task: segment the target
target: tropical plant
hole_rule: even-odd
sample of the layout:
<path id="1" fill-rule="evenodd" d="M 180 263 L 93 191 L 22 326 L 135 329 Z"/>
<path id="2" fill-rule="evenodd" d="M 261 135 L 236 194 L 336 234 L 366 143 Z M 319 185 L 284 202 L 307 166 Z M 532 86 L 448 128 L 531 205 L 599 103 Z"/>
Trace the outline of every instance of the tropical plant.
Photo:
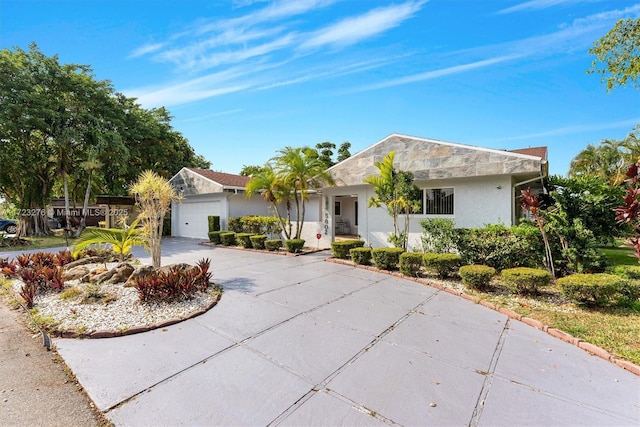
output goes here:
<path id="1" fill-rule="evenodd" d="M 150 250 L 152 258 L 152 264 L 155 269 L 161 266 L 161 241 L 163 233 L 163 220 L 170 207 L 171 202 L 178 199 L 178 195 L 169 182 L 152 171 L 145 171 L 140 176 L 138 180 L 130 188 L 130 194 L 135 197 L 136 203 L 140 210 L 139 219 L 142 225 L 148 240 L 148 246 Z"/>
<path id="2" fill-rule="evenodd" d="M 78 239 L 74 243 L 72 254 L 76 258 L 81 251 L 91 245 L 98 244 L 107 244 L 111 245 L 111 250 L 119 255 L 119 260 L 123 261 L 126 254 L 128 254 L 133 246 L 141 246 L 148 247 L 148 239 L 147 235 L 138 225 L 140 219 L 136 219 L 129 227 L 123 222 L 123 228 L 106 228 L 90 227 L 86 228 Z"/>
<path id="3" fill-rule="evenodd" d="M 521 205 L 524 210 L 528 211 L 533 215 L 534 221 L 539 228 L 541 233 L 545 248 L 545 264 L 552 278 L 555 280 L 555 272 L 552 253 L 548 238 L 546 233 L 544 216 L 541 211 L 542 203 L 537 196 L 531 194 L 530 188 L 521 191 Z"/>
<path id="4" fill-rule="evenodd" d="M 394 163 L 395 151 L 391 151 L 381 162 L 376 162 L 375 166 L 379 171 L 379 175 L 365 177 L 364 182 L 373 186 L 375 195 L 371 197 L 368 203 L 369 207 L 378 207 L 385 204 L 388 213 L 391 217 L 393 222 L 393 234 L 389 237 L 388 241 L 398 247 L 406 249 L 411 214 L 419 211 L 421 206 L 420 189 L 413 182 L 413 173 L 394 169 Z M 399 227 L 398 220 L 400 215 L 404 215 L 404 225 L 401 231 Z"/>
<path id="5" fill-rule="evenodd" d="M 602 75 L 602 82 L 605 83 L 608 92 L 617 86 L 624 86 L 629 83 L 637 88 L 640 86 L 640 18 L 630 18 L 626 19 L 620 19 L 608 33 L 594 43 L 593 47 L 589 50 L 590 54 L 596 55 L 589 73 L 598 73 Z M 602 63 L 605 67 L 597 68 L 598 63 Z"/>
<path id="6" fill-rule="evenodd" d="M 317 151 L 308 147 L 298 148 L 287 147 L 278 151 L 279 155 L 275 157 L 265 166 L 263 171 L 252 176 L 251 180 L 247 183 L 246 192 L 247 197 L 260 193 L 266 201 L 271 204 L 275 211 L 287 240 L 300 238 L 304 224 L 306 207 L 306 202 L 309 198 L 310 190 L 321 187 L 327 184 L 333 185 L 333 180 L 331 176 L 326 170 L 326 166 L 318 157 Z M 294 205 L 296 226 L 294 234 L 292 223 L 292 212 Z M 279 207 L 283 203 L 286 207 L 286 217 L 281 213 Z"/>

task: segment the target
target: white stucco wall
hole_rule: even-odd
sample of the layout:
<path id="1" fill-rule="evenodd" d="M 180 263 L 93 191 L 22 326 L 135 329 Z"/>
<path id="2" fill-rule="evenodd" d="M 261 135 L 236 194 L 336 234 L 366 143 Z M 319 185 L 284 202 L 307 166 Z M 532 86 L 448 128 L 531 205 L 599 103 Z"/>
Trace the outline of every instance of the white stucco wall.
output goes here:
<path id="1" fill-rule="evenodd" d="M 512 207 L 515 201 L 512 193 L 511 180 L 510 176 L 497 176 L 493 177 L 479 177 L 471 179 L 416 181 L 416 185 L 422 188 L 454 188 L 454 215 L 412 215 L 409 231 L 409 250 L 421 250 L 421 233 L 420 220 L 432 217 L 449 218 L 453 219 L 456 227 L 482 227 L 487 224 L 502 223 L 508 226 L 512 224 Z M 369 199 L 374 195 L 373 187 L 366 185 L 353 187 L 329 188 L 323 190 L 332 210 L 336 195 L 358 195 L 358 207 L 359 225 L 357 232 L 366 242 L 374 247 L 390 246 L 387 240 L 393 229 L 392 219 L 387 212 L 386 207 L 372 208 L 367 207 Z M 404 222 L 404 217 L 400 216 L 398 226 L 402 229 Z M 329 221 L 335 220 L 331 214 Z"/>

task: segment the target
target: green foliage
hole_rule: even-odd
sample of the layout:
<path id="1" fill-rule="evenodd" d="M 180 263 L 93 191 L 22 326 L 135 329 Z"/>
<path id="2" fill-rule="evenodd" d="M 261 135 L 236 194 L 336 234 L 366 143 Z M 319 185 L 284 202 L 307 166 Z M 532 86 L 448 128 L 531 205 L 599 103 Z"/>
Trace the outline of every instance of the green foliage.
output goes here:
<path id="1" fill-rule="evenodd" d="M 460 255 L 448 253 L 425 253 L 422 257 L 423 266 L 428 270 L 434 270 L 440 278 L 446 278 L 452 275 L 462 262 Z"/>
<path id="2" fill-rule="evenodd" d="M 550 202 L 552 209 L 547 209 L 547 212 L 554 211 L 561 215 L 565 224 L 573 224 L 576 220 L 580 220 L 581 225 L 592 233 L 593 238 L 600 244 L 613 244 L 613 238 L 621 234 L 620 225 L 616 222 L 614 209 L 618 206 L 624 195 L 624 189 L 619 186 L 609 184 L 604 178 L 588 174 L 581 174 L 571 178 L 565 178 L 558 176 L 549 176 L 548 185 L 551 198 Z M 617 165 L 614 174 L 624 174 L 624 170 L 619 170 Z M 607 168 L 603 165 L 597 167 L 598 171 L 602 171 Z"/>
<path id="3" fill-rule="evenodd" d="M 362 265 L 369 265 L 371 261 L 372 257 L 372 251 L 370 247 L 358 247 L 350 249 L 350 255 L 352 260 L 355 264 Z"/>
<path id="4" fill-rule="evenodd" d="M 220 239 L 222 244 L 226 246 L 231 246 L 236 245 L 236 233 L 231 231 L 226 231 L 228 232 L 223 232 L 219 234 Z"/>
<path id="5" fill-rule="evenodd" d="M 632 280 L 640 280 L 640 266 L 636 264 L 637 265 L 621 265 L 607 268 L 607 273 L 618 275 L 618 276 Z"/>
<path id="6" fill-rule="evenodd" d="M 416 252 L 405 252 L 400 254 L 399 261 L 399 269 L 401 273 L 407 276 L 413 277 L 417 277 L 420 270 L 422 266 L 422 253 Z"/>
<path id="7" fill-rule="evenodd" d="M 285 247 L 287 252 L 292 253 L 299 253 L 302 249 L 304 247 L 305 241 L 304 239 L 289 239 L 285 240 Z"/>
<path id="8" fill-rule="evenodd" d="M 376 267 L 382 270 L 386 270 L 391 271 L 398 270 L 399 259 L 401 254 L 405 251 L 401 248 L 377 248 L 372 250 L 372 258 Z"/>
<path id="9" fill-rule="evenodd" d="M 605 306 L 616 302 L 621 303 L 638 300 L 638 284 L 616 275 L 604 273 L 597 274 L 575 274 L 564 277 L 557 280 L 557 284 L 564 296 L 572 301 L 590 306 Z"/>
<path id="10" fill-rule="evenodd" d="M 265 248 L 269 251 L 276 251 L 280 249 L 283 245 L 283 244 L 282 240 L 278 239 L 271 239 L 265 241 Z"/>
<path id="11" fill-rule="evenodd" d="M 365 242 L 361 240 L 346 240 L 344 241 L 337 241 L 331 243 L 332 253 L 335 258 L 343 259 L 347 259 L 350 255 L 350 251 L 352 248 L 363 247 Z"/>
<path id="12" fill-rule="evenodd" d="M 505 285 L 518 294 L 533 294 L 537 293 L 540 287 L 547 286 L 550 282 L 550 276 L 547 270 L 524 267 L 517 267 L 519 268 L 506 269 L 501 272 L 501 278 Z"/>
<path id="13" fill-rule="evenodd" d="M 227 221 L 227 230 L 235 233 L 239 233 L 243 232 L 242 218 L 240 217 L 229 217 Z"/>
<path id="14" fill-rule="evenodd" d="M 596 56 L 592 64 L 592 68 L 587 72 L 591 73 L 595 72 L 602 75 L 602 83 L 606 83 L 607 92 L 618 86 L 624 86 L 628 84 L 640 88 L 640 18 L 628 18 L 620 19 L 608 33 L 595 42 L 589 53 Z M 600 62 L 602 67 L 596 68 Z"/>
<path id="15" fill-rule="evenodd" d="M 168 215 L 163 218 L 163 225 L 162 236 L 171 236 L 171 217 Z"/>
<path id="16" fill-rule="evenodd" d="M 265 242 L 267 239 L 267 235 L 252 235 L 251 234 L 250 239 L 252 246 L 256 249 L 261 249 L 261 250 L 265 249 Z"/>
<path id="17" fill-rule="evenodd" d="M 327 185 L 333 185 L 333 180 L 331 176 L 326 170 L 326 166 L 318 157 L 317 151 L 307 147 L 299 148 L 285 147 L 265 166 L 262 172 L 252 176 L 246 187 L 246 194 L 248 198 L 255 194 L 261 194 L 274 210 L 285 235 L 286 239 L 300 239 L 305 219 L 306 202 L 309 197 L 309 190 Z M 296 227 L 294 235 L 292 228 L 292 211 L 295 206 L 295 221 Z M 280 205 L 286 206 L 286 214 L 280 212 Z"/>
<path id="18" fill-rule="evenodd" d="M 208 231 L 211 232 L 216 231 L 220 231 L 220 217 L 211 215 L 212 216 L 208 216 Z"/>
<path id="19" fill-rule="evenodd" d="M 225 233 L 222 231 L 212 231 L 207 233 L 210 241 L 211 242 L 215 244 L 220 244 L 221 242 L 220 234 Z"/>
<path id="20" fill-rule="evenodd" d="M 260 234 L 274 234 L 282 232 L 277 218 L 272 216 L 244 216 L 239 219 L 242 225 L 242 231 L 247 233 Z"/>
<path id="21" fill-rule="evenodd" d="M 450 253 L 456 249 L 455 240 L 455 231 L 454 222 L 452 219 L 442 218 L 431 218 L 419 221 L 422 228 L 422 234 L 421 239 L 424 252 L 437 253 Z"/>
<path id="22" fill-rule="evenodd" d="M 237 233 L 236 235 L 236 239 L 239 245 L 243 247 L 244 248 L 253 248 L 252 243 L 250 237 L 251 239 L 252 234 L 250 233 Z"/>
<path id="23" fill-rule="evenodd" d="M 265 170 L 263 166 L 255 165 L 244 165 L 238 175 L 250 177 L 261 173 Z"/>
<path id="24" fill-rule="evenodd" d="M 171 127 L 171 116 L 165 108 L 144 109 L 132 99 L 116 93 L 110 82 L 96 80 L 89 65 L 61 64 L 57 55 L 50 57 L 44 55 L 35 44 L 30 44 L 28 52 L 19 48 L 0 50 L 0 125 L 2 132 L 2 149 L 0 153 L 0 192 L 19 209 L 41 209 L 46 207 L 53 195 L 61 195 L 61 186 L 70 190 L 69 199 L 80 202 L 85 194 L 85 190 L 114 195 L 127 195 L 127 185 L 136 179 L 143 170 L 152 169 L 165 178 L 170 178 L 184 166 L 203 167 L 211 166 L 201 157 L 196 155 L 186 139 Z M 48 225 L 38 216 L 22 216 L 20 220 L 20 232 L 24 235 L 40 235 L 48 233 Z"/>
<path id="25" fill-rule="evenodd" d="M 148 240 L 146 235 L 141 228 L 138 228 L 138 222 L 137 218 L 131 225 L 125 228 L 115 229 L 90 227 L 84 230 L 80 237 L 75 241 L 73 249 L 73 256 L 76 258 L 81 251 L 91 245 L 100 244 L 110 244 L 113 252 L 119 254 L 120 261 L 124 261 L 124 256 L 129 253 L 133 246 L 147 246 Z"/>
<path id="26" fill-rule="evenodd" d="M 486 265 L 466 265 L 459 268 L 459 274 L 462 280 L 462 283 L 474 289 L 482 290 L 487 288 L 496 273 L 496 269 Z"/>
<path id="27" fill-rule="evenodd" d="M 379 175 L 365 177 L 364 182 L 373 186 L 375 195 L 370 198 L 368 205 L 372 207 L 386 206 L 387 210 L 393 221 L 393 232 L 387 241 L 398 247 L 406 249 L 409 227 L 410 215 L 420 210 L 422 201 L 421 196 L 421 191 L 413 182 L 413 173 L 394 169 L 394 164 L 395 151 L 391 151 L 381 162 L 376 162 L 375 166 L 379 171 Z M 404 226 L 402 230 L 398 227 L 398 219 L 401 214 L 404 215 Z"/>
<path id="28" fill-rule="evenodd" d="M 523 266 L 535 268 L 542 265 L 544 257 L 544 247 L 541 240 L 539 230 L 530 223 L 523 221 L 520 225 L 508 228 L 501 224 L 489 225 L 483 228 L 455 229 L 455 245 L 460 254 L 463 264 L 477 264 L 490 266 L 499 271 L 504 269 Z"/>

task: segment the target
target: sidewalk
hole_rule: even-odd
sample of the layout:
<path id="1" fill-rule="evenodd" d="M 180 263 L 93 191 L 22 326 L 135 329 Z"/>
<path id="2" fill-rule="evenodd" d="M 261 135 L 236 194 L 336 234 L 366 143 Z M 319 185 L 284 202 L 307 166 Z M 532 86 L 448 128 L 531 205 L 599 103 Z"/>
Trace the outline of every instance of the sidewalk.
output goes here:
<path id="1" fill-rule="evenodd" d="M 26 317 L 22 311 L 9 308 L 6 301 L 0 296 L 0 426 L 90 426 L 105 425 L 96 414 L 92 404 L 73 377 L 65 371 L 65 366 L 58 354 L 43 347 L 41 335 L 29 331 L 24 324 Z"/>

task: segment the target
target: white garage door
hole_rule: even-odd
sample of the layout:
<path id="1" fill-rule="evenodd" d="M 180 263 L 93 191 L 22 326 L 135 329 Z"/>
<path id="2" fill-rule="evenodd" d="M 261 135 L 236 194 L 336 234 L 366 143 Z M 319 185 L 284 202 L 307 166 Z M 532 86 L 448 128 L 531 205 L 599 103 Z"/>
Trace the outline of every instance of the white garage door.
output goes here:
<path id="1" fill-rule="evenodd" d="M 178 231 L 177 236 L 186 237 L 208 239 L 208 216 L 213 215 L 221 216 L 221 201 L 195 202 L 187 202 L 177 203 L 178 215 Z"/>

